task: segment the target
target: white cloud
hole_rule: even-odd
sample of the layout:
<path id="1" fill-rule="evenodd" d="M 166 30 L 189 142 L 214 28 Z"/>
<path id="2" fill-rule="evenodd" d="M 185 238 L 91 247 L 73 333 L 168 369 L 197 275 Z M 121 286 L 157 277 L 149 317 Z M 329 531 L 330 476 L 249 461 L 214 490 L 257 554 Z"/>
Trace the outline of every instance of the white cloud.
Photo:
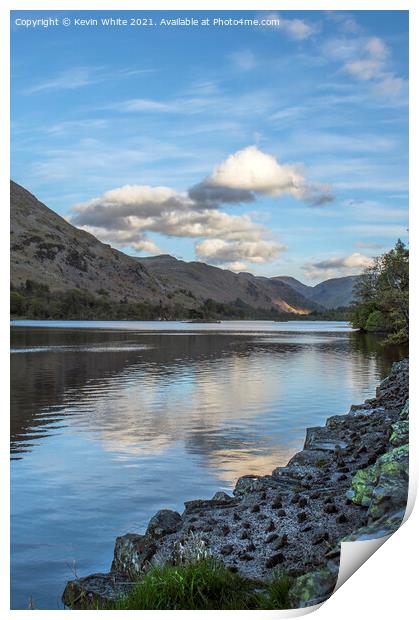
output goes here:
<path id="1" fill-rule="evenodd" d="M 304 272 L 306 277 L 312 280 L 330 278 L 348 275 L 356 275 L 360 273 L 366 268 L 373 264 L 373 258 L 361 253 L 356 252 L 346 257 L 334 257 L 316 262 L 306 263 L 303 267 Z"/>
<path id="2" fill-rule="evenodd" d="M 144 111 L 157 112 L 166 112 L 177 111 L 177 107 L 172 104 L 159 101 L 155 100 L 145 99 L 132 99 L 121 103 L 117 106 L 119 111 L 124 112 L 140 112 Z"/>
<path id="3" fill-rule="evenodd" d="M 248 71 L 254 69 L 258 64 L 254 53 L 250 50 L 241 50 L 231 54 L 230 59 L 235 68 L 239 69 L 241 71 Z"/>
<path id="4" fill-rule="evenodd" d="M 54 77 L 34 85 L 25 91 L 26 95 L 44 91 L 67 90 L 77 89 L 82 87 L 101 82 L 114 81 L 120 79 L 128 79 L 133 76 L 146 75 L 154 71 L 154 69 L 128 69 L 130 68 L 117 69 L 104 66 L 99 66 L 95 67 L 76 67 L 69 69 Z"/>
<path id="5" fill-rule="evenodd" d="M 297 199 L 318 205 L 332 200 L 330 186 L 318 184 L 308 184 L 303 175 L 301 166 L 293 164 L 280 164 L 272 155 L 265 153 L 254 146 L 249 146 L 231 155 L 214 169 L 211 175 L 205 179 L 204 184 L 210 186 L 246 190 L 274 197 L 278 197 L 288 193 Z"/>
<path id="6" fill-rule="evenodd" d="M 371 37 L 365 40 L 357 40 L 362 45 L 352 54 L 356 57 L 346 61 L 344 65 L 344 70 L 360 81 L 369 82 L 373 83 L 374 92 L 379 95 L 390 97 L 394 97 L 400 95 L 406 86 L 406 81 L 402 78 L 395 75 L 389 70 L 390 51 L 384 41 L 378 37 Z"/>
<path id="7" fill-rule="evenodd" d="M 274 241 L 265 241 L 266 229 L 253 221 L 248 215 L 232 215 L 215 208 L 207 208 L 202 204 L 193 200 L 187 195 L 166 187 L 126 186 L 108 191 L 99 197 L 75 206 L 70 220 L 72 224 L 79 226 L 106 242 L 115 243 L 121 247 L 129 247 L 135 250 L 158 254 L 159 249 L 144 235 L 148 232 L 154 232 L 168 236 L 194 238 L 207 237 L 202 246 L 198 244 L 197 253 L 217 264 L 233 262 L 244 259 L 254 263 L 262 263 L 273 259 L 283 247 Z"/>
<path id="8" fill-rule="evenodd" d="M 269 27 L 282 31 L 290 37 L 296 40 L 303 40 L 309 38 L 318 31 L 318 27 L 301 19 L 286 19 L 276 12 L 262 17 L 268 23 Z"/>
<path id="9" fill-rule="evenodd" d="M 232 271 L 237 272 L 245 271 L 247 267 L 246 263 L 238 261 L 233 261 L 235 262 L 231 262 L 223 264 L 222 267 L 223 267 Z"/>
<path id="10" fill-rule="evenodd" d="M 280 165 L 275 158 L 252 146 L 235 153 L 215 168 L 211 175 L 185 192 L 180 192 L 165 186 L 128 185 L 107 191 L 98 197 L 74 206 L 69 220 L 75 225 L 82 227 L 106 242 L 114 242 L 124 247 L 151 252 L 158 250 L 151 240 L 145 236 L 148 231 L 168 236 L 201 239 L 196 245 L 196 254 L 216 264 L 233 264 L 236 269 L 244 269 L 247 263 L 260 264 L 274 260 L 286 247 L 269 238 L 267 228 L 253 221 L 249 215 L 232 215 L 221 210 L 222 204 L 240 204 L 254 202 L 258 193 L 278 197 L 285 193 L 312 204 L 319 204 L 330 199 L 327 186 L 306 183 L 298 165 Z"/>
<path id="11" fill-rule="evenodd" d="M 73 68 L 49 80 L 42 82 L 31 87 L 25 91 L 28 94 L 38 93 L 42 91 L 59 90 L 70 90 L 82 87 L 92 83 L 95 81 L 91 74 L 91 70 L 84 68 Z"/>

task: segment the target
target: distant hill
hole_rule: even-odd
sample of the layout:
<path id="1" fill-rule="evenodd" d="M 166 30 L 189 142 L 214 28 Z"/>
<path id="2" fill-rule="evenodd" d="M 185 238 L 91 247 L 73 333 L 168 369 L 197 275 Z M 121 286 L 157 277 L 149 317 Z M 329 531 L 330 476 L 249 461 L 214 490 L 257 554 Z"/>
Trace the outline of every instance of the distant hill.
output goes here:
<path id="1" fill-rule="evenodd" d="M 230 303 L 239 299 L 250 306 L 267 309 L 274 307 L 283 312 L 290 312 L 304 314 L 314 310 L 320 310 L 321 306 L 316 302 L 307 299 L 285 283 L 268 278 L 254 276 L 244 272 L 238 274 L 226 269 L 222 269 L 200 262 L 186 262 L 168 255 L 135 259 L 140 263 L 154 276 L 160 281 L 169 292 L 185 289 L 192 293 L 196 299 L 203 301 L 208 298 L 224 303 Z"/>
<path id="2" fill-rule="evenodd" d="M 328 309 L 347 306 L 352 302 L 354 297 L 353 292 L 354 285 L 358 277 L 356 275 L 330 279 L 322 282 L 314 286 L 307 286 L 296 279 L 288 276 L 279 276 L 272 279 L 278 280 L 290 286 L 299 293 L 311 300 Z"/>
<path id="3" fill-rule="evenodd" d="M 145 258 L 131 257 L 100 241 L 92 235 L 75 227 L 39 201 L 36 197 L 18 184 L 11 181 L 11 283 L 18 290 L 29 280 L 48 286 L 50 291 L 64 292 L 76 289 L 95 295 L 105 295 L 108 300 L 114 302 L 145 302 L 189 309 L 199 308 L 206 300 L 211 299 L 218 303 L 231 304 L 244 309 L 261 309 L 265 312 L 303 314 L 323 308 L 317 301 L 308 299 L 286 283 L 279 280 L 254 276 L 248 273 L 236 273 L 199 262 L 186 262 L 167 255 Z"/>

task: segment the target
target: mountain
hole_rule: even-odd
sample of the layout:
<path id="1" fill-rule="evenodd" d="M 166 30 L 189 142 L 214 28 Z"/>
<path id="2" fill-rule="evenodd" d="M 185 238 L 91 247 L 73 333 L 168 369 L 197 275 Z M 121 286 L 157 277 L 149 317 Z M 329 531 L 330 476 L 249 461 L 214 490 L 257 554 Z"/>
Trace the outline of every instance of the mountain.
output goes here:
<path id="1" fill-rule="evenodd" d="M 295 278 L 290 276 L 279 276 L 271 278 L 273 280 L 282 282 L 286 284 L 292 288 L 300 294 L 309 299 L 312 291 L 313 287 L 304 284 Z"/>
<path id="2" fill-rule="evenodd" d="M 296 279 L 288 276 L 279 276 L 272 279 L 278 280 L 292 287 L 295 291 L 309 299 L 326 308 L 330 309 L 347 306 L 352 302 L 354 298 L 353 289 L 358 277 L 354 275 L 337 278 L 329 279 L 314 286 L 307 286 Z"/>
<path id="3" fill-rule="evenodd" d="M 322 309 L 318 303 L 307 299 L 285 283 L 268 278 L 254 276 L 249 273 L 242 272 L 238 274 L 226 269 L 222 269 L 200 262 L 186 262 L 168 255 L 135 259 L 161 282 L 170 293 L 183 289 L 189 291 L 197 299 L 201 301 L 210 298 L 223 303 L 232 303 L 239 299 L 249 306 L 270 310 L 272 306 L 280 311 L 306 314 L 310 311 Z"/>
<path id="4" fill-rule="evenodd" d="M 63 291 L 77 288 L 96 294 L 102 289 L 107 291 L 110 297 L 116 300 L 138 301 L 142 300 L 155 301 L 161 299 L 167 301 L 166 292 L 160 283 L 136 260 L 100 241 L 90 234 L 73 226 L 39 201 L 25 189 L 12 181 L 11 186 L 11 282 L 16 287 L 25 283 L 27 279 L 49 286 L 51 290 Z"/>
<path id="5" fill-rule="evenodd" d="M 186 262 L 167 255 L 145 258 L 131 257 L 100 241 L 92 235 L 75 227 L 39 201 L 30 193 L 18 184 L 11 182 L 11 284 L 20 291 L 28 279 L 48 287 L 51 292 L 77 289 L 96 295 L 106 295 L 111 302 L 138 302 L 142 301 L 169 306 L 177 305 L 187 309 L 199 308 L 208 298 L 218 303 L 233 304 L 237 307 L 302 314 L 323 309 L 317 302 L 306 298 L 288 284 L 276 279 L 257 277 L 247 273 L 235 273 L 199 262 Z"/>

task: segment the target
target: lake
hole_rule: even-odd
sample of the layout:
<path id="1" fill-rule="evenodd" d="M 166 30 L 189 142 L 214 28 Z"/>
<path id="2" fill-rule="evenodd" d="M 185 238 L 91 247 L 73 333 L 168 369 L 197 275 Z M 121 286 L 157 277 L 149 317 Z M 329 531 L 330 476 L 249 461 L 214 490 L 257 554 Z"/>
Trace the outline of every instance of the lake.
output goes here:
<path id="1" fill-rule="evenodd" d="M 303 447 L 306 426 L 323 425 L 328 416 L 347 412 L 350 406 L 374 395 L 376 383 L 388 373 L 391 363 L 406 354 L 402 348 L 383 348 L 378 337 L 361 335 L 342 322 L 297 322 L 239 321 L 205 324 L 171 322 L 16 321 L 12 323 L 11 354 L 11 512 L 12 609 L 27 609 L 31 598 L 36 609 L 62 609 L 61 594 L 67 579 L 110 569 L 115 536 L 131 532 L 142 533 L 152 515 L 163 507 L 181 511 L 185 500 L 211 497 L 217 490 L 231 491 L 238 477 L 245 474 L 268 474 Z"/>

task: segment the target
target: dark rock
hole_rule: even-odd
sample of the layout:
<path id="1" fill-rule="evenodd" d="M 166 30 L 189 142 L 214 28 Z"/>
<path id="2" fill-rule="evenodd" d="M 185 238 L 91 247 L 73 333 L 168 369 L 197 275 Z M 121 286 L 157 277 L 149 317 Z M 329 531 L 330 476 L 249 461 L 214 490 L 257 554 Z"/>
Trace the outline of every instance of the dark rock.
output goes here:
<path id="1" fill-rule="evenodd" d="M 166 510 L 161 510 L 154 515 L 150 521 L 147 528 L 146 535 L 152 538 L 157 539 L 168 534 L 174 533 L 178 528 L 181 522 L 181 518 L 180 514 L 174 511 L 164 509 Z"/>
<path id="2" fill-rule="evenodd" d="M 283 563 L 285 559 L 285 557 L 282 553 L 278 553 L 271 556 L 266 560 L 265 564 L 266 568 L 270 569 L 273 568 L 279 564 Z"/>
<path id="3" fill-rule="evenodd" d="M 299 523 L 306 521 L 307 517 L 307 513 L 303 511 L 299 513 L 298 512 L 297 518 Z"/>
<path id="4" fill-rule="evenodd" d="M 217 491 L 214 495 L 212 499 L 213 501 L 222 502 L 220 503 L 226 502 L 230 502 L 235 499 L 233 498 L 226 493 L 222 491 Z"/>
<path id="5" fill-rule="evenodd" d="M 280 497 L 278 497 L 273 501 L 272 506 L 273 509 L 277 509 L 282 508 L 283 504 L 282 503 L 282 498 Z"/>
<path id="6" fill-rule="evenodd" d="M 327 541 L 329 540 L 329 536 L 328 532 L 322 532 L 313 537 L 312 542 L 313 545 L 317 545 Z"/>
<path id="7" fill-rule="evenodd" d="M 229 555 L 233 552 L 234 548 L 235 547 L 231 544 L 226 544 L 228 545 L 224 545 L 220 550 L 220 553 L 223 555 Z"/>
<path id="8" fill-rule="evenodd" d="M 277 538 L 277 540 L 273 543 L 272 547 L 274 550 L 278 550 L 288 545 L 288 538 L 286 534 L 285 534 L 282 536 Z"/>
<path id="9" fill-rule="evenodd" d="M 272 543 L 273 542 L 277 539 L 278 539 L 278 534 L 274 533 L 272 533 L 265 539 L 265 543 L 268 544 Z"/>
<path id="10" fill-rule="evenodd" d="M 325 513 L 330 514 L 336 513 L 338 512 L 337 507 L 333 504 L 329 504 L 329 503 L 325 505 L 324 508 Z"/>
<path id="11" fill-rule="evenodd" d="M 132 588 L 132 584 L 127 576 L 116 572 L 102 573 L 93 574 L 87 577 L 67 582 L 62 598 L 65 605 L 72 609 L 91 609 L 93 610 L 102 608 L 106 605 L 115 601 L 128 593 Z"/>
<path id="12" fill-rule="evenodd" d="M 130 533 L 123 536 L 117 537 L 115 542 L 114 553 L 111 569 L 111 571 L 127 575 L 134 579 L 138 576 L 146 562 L 150 561 L 156 550 L 156 544 L 147 536 Z"/>

